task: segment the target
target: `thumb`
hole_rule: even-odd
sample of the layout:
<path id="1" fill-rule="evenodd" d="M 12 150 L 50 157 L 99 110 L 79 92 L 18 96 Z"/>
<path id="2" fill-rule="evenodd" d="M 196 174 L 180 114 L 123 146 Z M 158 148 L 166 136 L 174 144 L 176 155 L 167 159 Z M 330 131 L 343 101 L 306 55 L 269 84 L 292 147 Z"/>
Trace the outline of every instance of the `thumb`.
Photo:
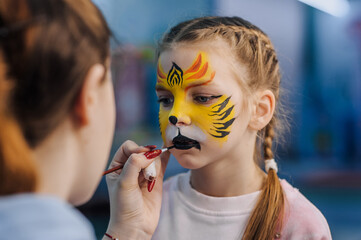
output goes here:
<path id="1" fill-rule="evenodd" d="M 135 185 L 139 186 L 138 185 L 138 179 L 139 175 L 142 170 L 143 169 L 149 166 L 154 160 L 155 159 L 147 159 L 144 155 L 143 153 L 132 153 L 126 162 L 124 166 L 120 175 L 120 179 L 123 183 L 124 185 L 122 186 L 126 186 L 126 184 Z"/>

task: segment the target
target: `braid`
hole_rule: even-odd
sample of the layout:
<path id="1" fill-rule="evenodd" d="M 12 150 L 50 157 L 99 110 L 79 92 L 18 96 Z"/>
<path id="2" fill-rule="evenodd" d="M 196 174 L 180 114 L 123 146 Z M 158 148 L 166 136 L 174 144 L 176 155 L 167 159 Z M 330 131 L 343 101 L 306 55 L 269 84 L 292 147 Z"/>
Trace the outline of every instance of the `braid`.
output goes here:
<path id="1" fill-rule="evenodd" d="M 182 31 L 184 32 L 188 27 L 188 25 L 190 25 L 194 24 L 194 22 L 193 20 L 190 20 L 183 22 L 179 24 L 172 28 L 171 29 L 163 38 L 161 43 L 159 44 L 166 43 L 170 43 L 174 41 L 177 35 L 183 35 L 179 33 Z"/>
<path id="2" fill-rule="evenodd" d="M 275 158 L 272 150 L 272 145 L 274 136 L 275 132 L 274 134 L 273 124 L 273 120 L 271 120 L 271 122 L 266 126 L 265 130 L 264 147 L 264 159 L 266 160 Z"/>

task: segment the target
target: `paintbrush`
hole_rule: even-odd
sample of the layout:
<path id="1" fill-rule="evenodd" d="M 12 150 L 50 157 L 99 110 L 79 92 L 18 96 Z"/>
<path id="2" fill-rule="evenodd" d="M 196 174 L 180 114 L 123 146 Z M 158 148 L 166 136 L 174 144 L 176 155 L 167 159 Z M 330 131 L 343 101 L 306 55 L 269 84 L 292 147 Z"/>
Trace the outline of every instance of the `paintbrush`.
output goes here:
<path id="1" fill-rule="evenodd" d="M 149 181 L 151 181 L 155 179 L 156 175 L 155 163 L 153 161 L 148 167 L 143 170 L 144 177 Z M 158 156 L 162 153 L 166 151 L 175 147 L 174 145 L 172 146 L 160 149 L 152 150 L 144 153 L 145 156 L 149 159 L 150 159 L 154 158 Z M 117 166 L 105 171 L 103 174 L 103 176 L 118 170 L 123 168 L 124 164 L 122 165 Z"/>

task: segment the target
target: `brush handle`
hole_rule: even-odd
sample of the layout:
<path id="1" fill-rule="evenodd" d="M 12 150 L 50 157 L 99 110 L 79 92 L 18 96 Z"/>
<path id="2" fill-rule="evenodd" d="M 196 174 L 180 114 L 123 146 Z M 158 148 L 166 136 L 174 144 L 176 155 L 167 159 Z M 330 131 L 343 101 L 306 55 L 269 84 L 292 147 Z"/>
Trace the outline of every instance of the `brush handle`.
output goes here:
<path id="1" fill-rule="evenodd" d="M 144 155 L 149 159 L 150 159 L 154 158 L 158 156 L 162 153 L 170 149 L 174 148 L 174 146 L 172 146 L 170 147 L 161 149 L 153 150 L 144 153 Z M 120 165 L 107 170 L 103 172 L 103 176 L 107 175 L 108 174 L 123 168 L 124 164 L 122 165 Z M 154 170 L 155 168 L 154 162 L 151 164 L 146 168 L 145 168 L 143 172 L 147 171 L 146 169 L 152 165 L 154 166 Z M 156 175 L 156 174 L 151 173 L 152 176 L 153 174 L 155 179 Z M 144 172 L 144 176 L 147 176 L 146 175 Z M 147 180 L 149 180 L 147 177 Z M 153 170 L 152 171 L 153 173 Z"/>
<path id="2" fill-rule="evenodd" d="M 108 174 L 123 168 L 123 165 L 119 165 L 119 166 L 114 167 L 103 172 L 103 176 L 104 176 Z"/>

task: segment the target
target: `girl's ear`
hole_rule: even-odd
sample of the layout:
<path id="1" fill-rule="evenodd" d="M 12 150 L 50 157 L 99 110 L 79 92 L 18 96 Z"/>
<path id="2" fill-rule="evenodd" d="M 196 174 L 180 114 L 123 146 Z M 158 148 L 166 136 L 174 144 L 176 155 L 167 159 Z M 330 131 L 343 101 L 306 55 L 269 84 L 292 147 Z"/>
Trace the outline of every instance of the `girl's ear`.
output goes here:
<path id="1" fill-rule="evenodd" d="M 91 118 L 93 114 L 95 104 L 98 100 L 98 96 L 97 92 L 102 81 L 105 73 L 105 69 L 103 65 L 99 64 L 94 64 L 89 70 L 85 78 L 75 103 L 74 110 L 74 115 L 77 126 L 86 126 L 91 122 Z"/>
<path id="2" fill-rule="evenodd" d="M 271 120 L 273 116 L 275 108 L 275 97 L 272 91 L 268 90 L 264 90 L 259 92 L 258 91 L 254 104 L 250 124 L 249 122 L 249 127 L 254 130 L 260 130 L 264 128 Z"/>

